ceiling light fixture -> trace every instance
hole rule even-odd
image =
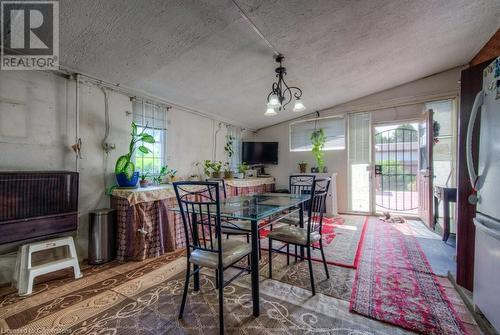
[[[295,100],[293,111],[296,112],[303,112],[306,108],[301,99],[302,91],[300,88],[294,86],[290,87],[285,83],[284,77],[286,74],[286,68],[281,65],[284,59],[284,55],[278,54],[275,59],[279,66],[275,69],[277,81],[273,83],[271,91],[267,97],[267,109],[264,115],[269,116],[277,115],[276,108],[280,111],[286,107],[294,98]]]

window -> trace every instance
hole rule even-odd
[[[290,136],[290,152],[305,151],[311,151],[312,147],[310,138],[313,130],[322,128],[326,136],[326,142],[323,150],[343,150],[345,147],[345,122],[344,117],[328,117],[322,118],[294,122],[290,124],[289,134]]]
[[[133,120],[138,127],[138,132],[142,132],[143,130],[155,138],[155,143],[141,143],[152,151],[148,154],[144,154],[137,150],[135,152],[135,160],[136,168],[142,172],[149,172],[152,174],[157,174],[166,163],[166,153],[167,123],[166,107],[161,105],[142,100],[135,100],[133,103]]]

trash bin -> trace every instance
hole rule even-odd
[[[88,263],[93,265],[102,264],[114,260],[116,257],[116,209],[103,208],[94,210],[89,213],[89,251]]]

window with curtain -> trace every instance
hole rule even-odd
[[[144,100],[133,100],[133,120],[138,127],[138,132],[144,131],[155,138],[155,143],[141,143],[152,151],[146,155],[137,150],[135,152],[135,160],[136,168],[142,172],[148,172],[153,175],[158,174],[162,166],[166,165],[166,154],[167,124],[167,110],[165,106]]]
[[[290,152],[307,151],[311,151],[312,147],[310,136],[314,130],[322,128],[326,136],[326,140],[324,150],[341,150],[345,149],[345,121],[344,117],[328,117],[322,118],[292,122],[289,127],[290,147]]]

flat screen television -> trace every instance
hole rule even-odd
[[[242,162],[245,162],[250,165],[265,164],[278,165],[278,142],[242,142]]]

